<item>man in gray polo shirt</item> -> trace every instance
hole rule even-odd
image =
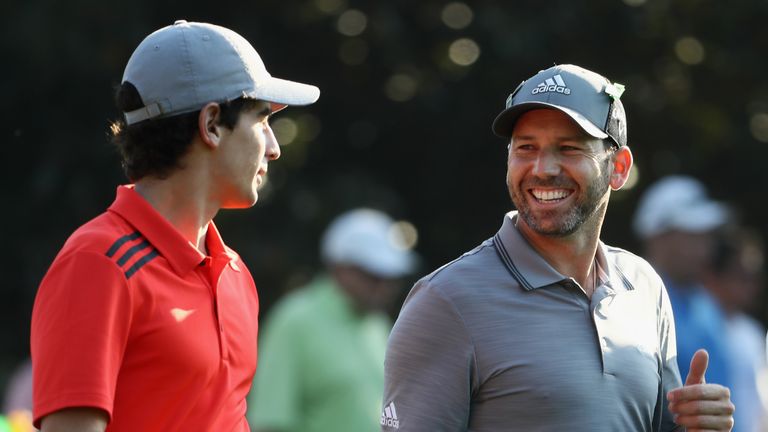
[[[599,238],[611,190],[620,189],[627,180],[633,159],[626,142],[626,118],[619,98],[624,88],[593,72],[571,65],[560,65],[540,72],[520,85],[507,99],[506,108],[494,121],[493,132],[509,140],[507,185],[516,210],[507,214],[498,233],[478,247],[420,280],[410,292],[390,337],[385,364],[385,390],[381,423],[383,431],[566,431],[612,432],[699,429],[729,431],[733,422],[728,388],[703,382],[708,354],[701,350],[693,357],[690,373],[683,388],[676,363],[674,323],[667,293],[658,275],[644,260],[626,251],[603,244]]]

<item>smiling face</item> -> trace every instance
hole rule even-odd
[[[523,114],[518,120],[513,131],[508,158],[507,184],[511,198],[519,212],[518,228],[531,235],[562,237],[573,234],[588,221],[591,228],[599,231],[608,201],[610,187],[617,189],[625,182],[631,161],[622,165],[616,163],[616,155],[627,153],[629,149],[607,150],[602,140],[588,135],[569,117],[560,111],[552,109],[536,109]]]
[[[258,196],[258,190],[265,180],[268,168],[268,162],[280,157],[280,147],[269,124],[270,106],[267,102],[260,102],[255,106],[241,112],[233,129],[222,127],[216,174],[220,204],[221,208],[238,208],[249,207],[256,203]]]

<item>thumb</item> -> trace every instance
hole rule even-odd
[[[705,374],[708,364],[708,352],[703,349],[699,349],[693,356],[691,360],[689,372],[685,382],[686,387],[687,385],[705,384]]]

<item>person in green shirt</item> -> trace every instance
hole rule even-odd
[[[378,431],[383,383],[383,364],[387,339],[392,323],[384,311],[398,295],[402,279],[413,271],[416,258],[392,219],[384,213],[370,209],[356,209],[340,215],[328,226],[321,243],[321,253],[326,269],[307,285],[281,299],[270,312],[260,337],[259,363],[251,392],[248,398],[248,420],[255,431],[268,432],[355,432]]]

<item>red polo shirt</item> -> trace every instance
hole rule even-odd
[[[258,298],[252,277],[236,253],[226,247],[213,223],[208,226],[206,244],[210,256],[203,255],[129,186],[117,189],[117,198],[107,211],[74,232],[55,259],[39,288],[33,309],[31,343],[34,377],[34,416],[36,427],[44,416],[67,407],[95,407],[105,410],[111,418],[106,431],[248,431],[245,400],[256,366]]]

